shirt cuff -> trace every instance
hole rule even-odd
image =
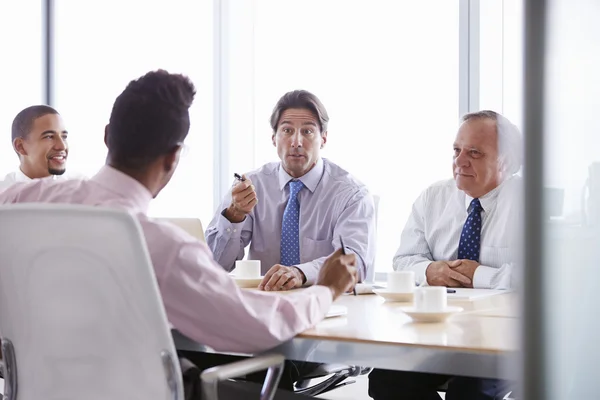
[[[294,266],[301,270],[306,277],[306,281],[303,285],[313,285],[318,277],[319,267],[316,261],[312,261]]]
[[[228,220],[224,215],[225,210],[222,210],[220,219],[219,217],[216,225],[218,232],[228,239],[235,238],[240,238],[242,229],[245,220],[241,222],[237,223],[233,223]]]
[[[492,289],[492,282],[494,278],[498,272],[499,269],[481,265],[476,268],[474,273],[473,280],[473,288],[486,289]]]
[[[429,285],[426,278],[426,271],[428,267],[432,262],[433,261],[428,260],[426,261],[420,262],[414,265],[413,265],[411,269],[415,272],[415,276],[416,284],[420,286],[429,286]]]

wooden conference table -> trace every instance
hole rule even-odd
[[[333,304],[347,306],[347,315],[326,319],[313,328],[306,331],[287,342],[270,351],[282,354],[288,359],[324,363],[345,364],[405,371],[412,371],[480,377],[509,379],[517,377],[516,359],[519,342],[518,338],[519,320],[517,316],[517,296],[511,292],[472,300],[449,299],[449,305],[464,307],[464,311],[453,316],[444,323],[415,323],[400,309],[411,305],[406,303],[386,302],[378,296],[373,294],[354,296],[345,294]],[[174,332],[175,345],[179,350],[205,351],[204,347]]]

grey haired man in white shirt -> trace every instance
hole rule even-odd
[[[412,212],[402,234],[400,246],[394,258],[394,270],[414,270],[419,285],[505,289],[511,288],[518,241],[518,221],[521,214],[522,180],[517,174],[522,164],[522,140],[518,129],[504,117],[492,111],[486,110],[465,115],[453,146],[453,169],[454,179],[438,182],[426,189],[414,203]],[[480,247],[473,250],[476,257],[462,257],[460,245],[464,227],[474,200],[479,203],[481,224],[479,235]]]
[[[522,202],[522,179],[516,175],[522,164],[522,139],[518,129],[503,116],[493,111],[485,110],[464,115],[453,145],[453,179],[436,183],[426,189],[414,203],[412,212],[402,233],[400,246],[394,258],[394,270],[414,270],[417,284],[421,285],[507,289],[514,285],[514,265],[520,251],[519,230]],[[370,374],[369,394],[376,400],[389,399],[392,393],[399,399],[439,399],[436,388],[448,382],[446,400],[461,399],[491,399],[500,398],[509,391],[507,382],[495,380],[377,370]]]

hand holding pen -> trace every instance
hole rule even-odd
[[[235,173],[234,176],[238,182],[233,187],[231,193],[232,200],[230,206],[225,210],[224,215],[231,223],[238,223],[244,221],[247,214],[251,212],[254,207],[258,202],[258,199],[255,190],[255,188],[250,179]]]
[[[344,245],[342,237],[340,237],[341,250],[343,255],[345,255],[347,254],[345,245]],[[353,295],[355,296],[357,295],[356,290],[356,285],[354,285],[353,288]]]
[[[343,254],[341,247],[328,257],[320,268],[316,284],[328,287],[331,290],[334,300],[341,295],[350,291],[355,287],[357,280],[356,257],[354,254]]]

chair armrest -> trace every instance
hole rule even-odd
[[[268,369],[266,376],[265,381],[261,390],[261,400],[272,400],[283,372],[285,357],[278,354],[272,354],[255,357],[208,369],[201,373],[202,389],[204,395],[207,400],[218,400],[218,394],[217,390],[219,382],[225,380]]]

